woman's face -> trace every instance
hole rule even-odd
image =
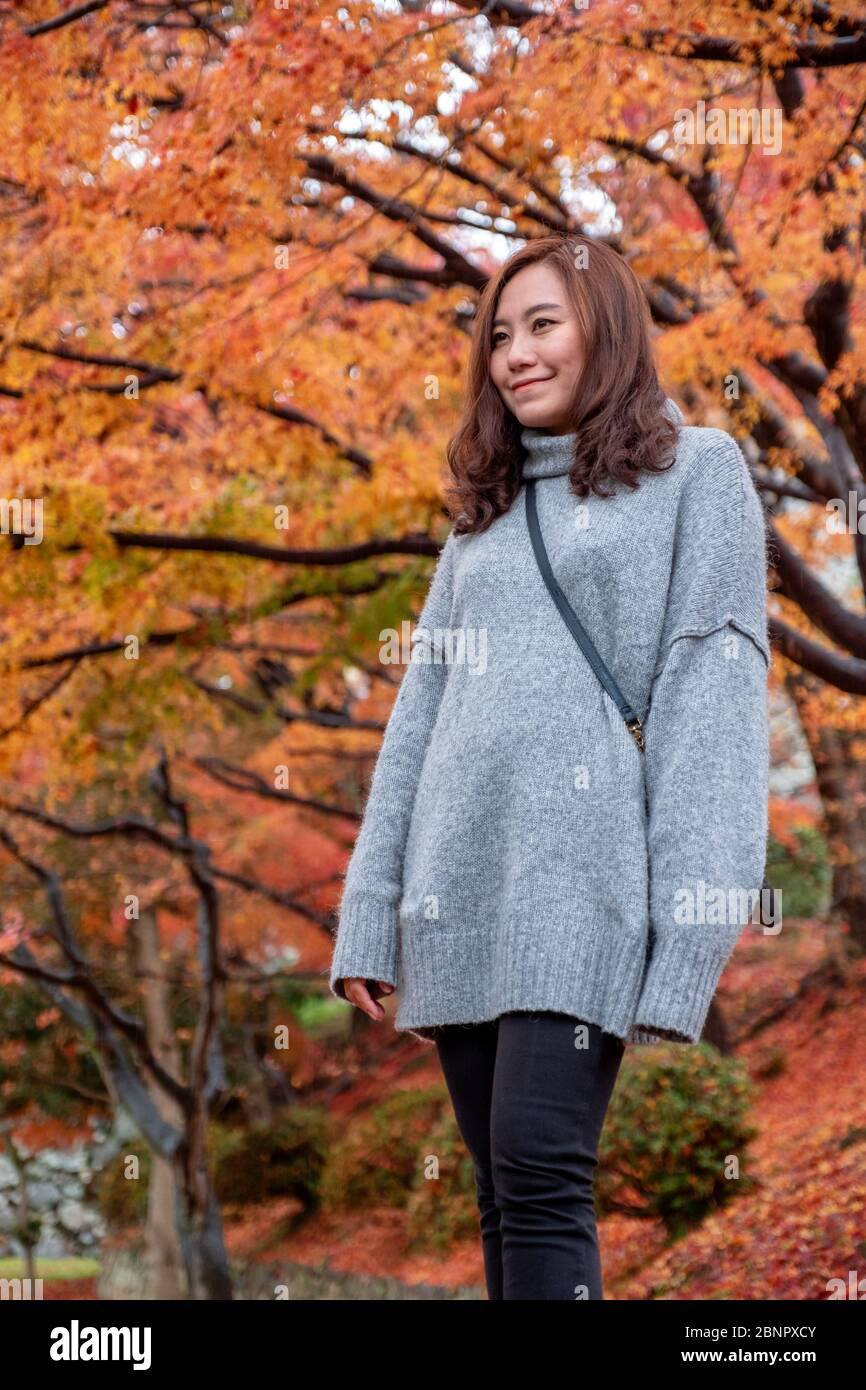
[[[544,263],[526,266],[508,282],[500,297],[491,334],[491,377],[505,405],[522,425],[561,434],[571,430],[568,406],[583,367],[583,341],[580,329],[557,272]]]

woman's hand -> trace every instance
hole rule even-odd
[[[367,1014],[375,1021],[381,1021],[386,1013],[378,1000],[380,994],[388,995],[394,991],[394,986],[388,982],[349,977],[344,978],[342,982],[346,999]]]

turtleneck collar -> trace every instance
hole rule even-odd
[[[521,441],[526,453],[523,464],[522,479],[551,477],[569,473],[573,462],[576,440],[576,433],[556,435],[542,429],[527,427],[521,431]],[[678,424],[682,424],[684,419],[683,413],[671,397],[667,397],[663,409]]]

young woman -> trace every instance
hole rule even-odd
[[[330,974],[331,991],[381,1020],[380,995],[401,991],[395,1026],[436,1044],[461,1133],[474,1162],[488,1293],[491,1299],[603,1298],[592,1191],[601,1129],[626,1044],[698,1041],[720,975],[760,895],[766,852],[768,796],[766,529],[762,508],[740,449],[724,430],[682,426],[682,414],[658,385],[646,302],[635,276],[616,252],[580,236],[533,241],[508,261],[482,294],[469,366],[468,405],[449,449],[451,530],[441,553],[416,630],[412,656],[391,712],[344,888]],[[538,569],[527,522],[527,485],[532,479],[541,531],[554,576],[633,710],[642,714],[643,747],[572,636]]]

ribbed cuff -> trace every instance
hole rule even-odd
[[[689,1042],[698,1042],[720,978],[742,929],[738,928],[735,934],[704,925],[682,925],[656,930],[650,961],[637,1005],[633,1026],[655,1032],[673,1032]]]
[[[397,912],[393,903],[376,898],[360,897],[341,903],[339,926],[329,973],[329,986],[332,994],[345,1001],[345,995],[341,981],[347,978],[374,979],[396,985],[396,974],[398,947]]]

